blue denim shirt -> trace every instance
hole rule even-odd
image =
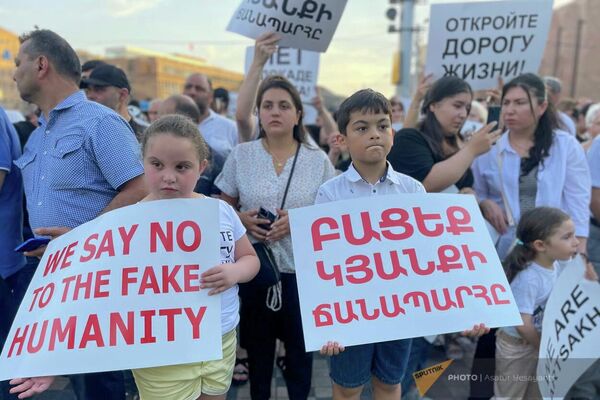
[[[97,103],[88,101],[82,91],[77,91],[63,100],[48,114],[48,120],[42,115],[40,119],[40,125],[31,135],[24,149],[24,153],[15,163],[21,170],[23,177],[31,228],[57,226],[76,227],[95,218],[113,199],[122,185],[143,173],[139,145],[128,123],[112,110]]]
[[[12,166],[13,161],[21,155],[20,145],[18,136],[8,117],[2,108],[0,108],[0,169],[6,173],[3,184],[0,189],[0,277],[5,278],[20,270],[26,263],[25,257],[13,250],[22,242],[22,226],[23,210],[22,206],[23,196],[23,186],[20,170]]]

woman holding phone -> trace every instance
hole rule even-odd
[[[307,398],[311,387],[312,353],[305,352],[287,209],[312,205],[321,184],[334,176],[334,169],[326,154],[317,147],[308,143],[302,122],[303,107],[298,90],[282,76],[270,76],[259,84],[263,67],[271,54],[275,51],[279,38],[272,32],[259,37],[256,42],[254,59],[238,95],[238,122],[252,130],[253,120],[250,104],[257,104],[259,140],[243,143],[233,149],[215,183],[222,192],[222,198],[239,210],[239,215],[253,243],[266,241],[272,250],[276,264],[281,274],[281,297],[271,289],[249,287],[242,293],[240,329],[241,344],[248,352],[250,390],[252,399],[268,399],[270,395],[276,339],[281,339],[285,344],[284,374],[290,400]],[[240,111],[240,103],[244,104],[245,114]],[[280,206],[285,196],[284,208]]]

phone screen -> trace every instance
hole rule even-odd
[[[498,122],[498,124],[500,119],[501,107],[499,106],[490,106],[488,109],[488,113],[487,124],[488,124],[492,122]]]

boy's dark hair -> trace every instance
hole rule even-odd
[[[516,237],[519,240],[505,259],[503,265],[509,282],[512,282],[516,275],[523,270],[533,261],[537,254],[532,244],[534,241],[539,240],[545,241],[566,221],[570,219],[569,215],[557,208],[549,207],[537,207],[527,212],[522,215],[516,229]]]
[[[351,113],[357,111],[365,113],[365,112],[377,114],[378,113],[385,113],[391,118],[392,112],[391,105],[388,99],[382,94],[371,89],[363,89],[356,92],[342,102],[336,114],[338,127],[340,133],[346,136],[346,129],[350,119]]]
[[[59,74],[70,79],[78,84],[81,78],[81,65],[78,56],[74,50],[66,40],[54,32],[46,29],[38,29],[24,34],[18,38],[22,46],[26,41],[28,45],[24,52],[30,59],[39,56],[45,56],[54,67]]]

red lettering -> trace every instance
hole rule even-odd
[[[318,251],[323,250],[323,242],[327,241],[340,239],[340,233],[333,233],[321,234],[321,226],[326,225],[330,229],[339,229],[339,225],[335,219],[328,217],[322,217],[313,222],[311,226],[311,234],[313,242],[313,250]]]
[[[48,324],[48,320],[43,320],[42,327],[37,344],[34,344],[35,336],[37,330],[38,324],[37,322],[32,325],[32,329],[29,338],[27,346],[27,351],[30,355],[36,353],[40,351],[44,343]]]
[[[433,273],[435,269],[435,263],[428,263],[426,269],[423,269],[419,264],[415,249],[409,248],[402,250],[403,255],[408,255],[411,268],[416,274],[423,276],[429,275]]]
[[[441,215],[437,213],[425,214],[422,211],[420,207],[414,207],[413,212],[415,216],[417,227],[420,233],[428,237],[435,237],[439,236],[443,234],[444,228],[442,224],[434,224],[433,230],[429,230],[426,225],[426,222],[432,220],[441,220]]]
[[[192,333],[193,339],[200,339],[200,332],[201,334],[200,325],[206,310],[206,306],[199,307],[198,314],[195,314],[191,308],[184,308],[184,311],[192,327]]]
[[[139,342],[143,344],[152,343],[156,343],[156,337],[152,333],[152,317],[156,314],[155,310],[141,310],[140,314],[144,320],[144,335]]]
[[[104,253],[108,253],[108,257],[114,257],[115,253],[114,248],[114,244],[112,232],[111,230],[105,232],[104,236],[100,244],[97,252],[94,258],[99,259]]]
[[[123,249],[122,254],[125,255],[129,255],[130,249],[130,244],[133,237],[133,236],[137,230],[139,224],[133,224],[128,232],[124,227],[119,227],[118,230],[119,233],[123,243]]]
[[[487,260],[483,254],[483,253],[476,251],[470,251],[468,245],[461,245],[461,248],[463,252],[469,270],[473,270],[475,269],[475,265],[473,261],[474,257],[478,259],[480,263],[484,264],[487,263]]]
[[[71,264],[70,257],[72,257],[74,253],[75,249],[74,249],[78,243],[77,241],[76,241],[67,246],[67,250],[63,259],[62,266],[61,264],[61,269],[68,268]]]
[[[325,271],[324,262],[319,260],[316,264],[317,269],[317,273],[320,279],[325,280],[330,280],[334,279],[337,286],[343,286],[343,281],[341,273],[341,269],[340,265],[333,265],[333,272],[330,274]]]
[[[167,316],[167,339],[170,343],[175,340],[175,316],[182,314],[181,308],[174,308],[172,309],[163,309],[159,311],[159,316]]]
[[[45,286],[43,286],[33,290],[33,298],[29,308],[29,311],[33,311],[32,310],[35,306],[36,302],[38,302],[38,294],[39,294],[43,291],[44,287]]]
[[[450,270],[455,269],[459,269],[462,267],[462,263],[456,262],[460,260],[460,252],[455,246],[451,245],[443,245],[438,248],[438,257],[440,261],[436,268],[444,273],[450,272]]]
[[[127,325],[123,320],[121,314],[118,312],[114,312],[110,313],[110,333],[109,342],[110,346],[117,346],[117,330],[119,331],[121,337],[128,346],[134,344],[134,311],[127,311]]]
[[[49,256],[45,267],[44,270],[43,276],[45,277],[46,276],[50,273],[54,273],[56,270],[60,262],[62,261],[65,254],[67,250],[67,246],[61,250],[54,253]]]
[[[96,252],[96,247],[94,243],[92,243],[92,240],[96,241],[98,239],[99,235],[96,233],[90,235],[85,241],[83,246],[83,250],[88,253],[86,256],[81,256],[79,261],[83,263],[83,262],[87,262],[91,260]]]
[[[139,295],[143,295],[147,289],[150,289],[156,294],[160,293],[160,289],[153,269],[151,266],[147,266],[144,270],[144,273],[142,277],[140,287],[138,293]]]
[[[157,238],[159,238],[165,252],[173,252],[173,221],[167,221],[166,226],[167,232],[165,233],[162,228],[159,222],[152,222],[150,225],[150,252],[154,254],[157,250]]]
[[[406,210],[399,208],[393,208],[387,209],[382,213],[382,219],[379,224],[379,225],[382,230],[382,235],[389,240],[403,240],[412,236],[414,232],[413,226],[408,222],[409,218],[409,214]],[[392,230],[386,228],[401,228],[403,229],[401,233],[392,232]],[[394,216],[398,217],[393,218]]]
[[[333,325],[333,320],[332,316],[330,312],[330,305],[326,304],[321,304],[313,310],[313,317],[315,321],[315,326],[318,327],[329,326]]]
[[[352,223],[351,219],[349,214],[345,214],[341,216],[345,238],[349,244],[356,245],[363,245],[369,243],[372,239],[381,240],[380,234],[372,229],[369,213],[365,211],[360,213],[361,222],[363,230],[363,234],[361,238],[356,237],[353,230]]]
[[[66,277],[62,279],[63,287],[63,292],[61,300],[61,303],[65,303],[67,301],[71,282],[75,281],[76,276],[72,276]]]
[[[447,208],[446,214],[449,224],[450,225],[446,227],[446,231],[451,233],[454,235],[459,235],[464,232],[474,232],[474,228],[468,225],[471,221],[471,217],[467,210],[462,207],[456,206]]]
[[[364,299],[358,299],[354,301],[359,305],[361,314],[364,319],[369,320],[374,320],[378,318],[380,314],[380,310],[376,308],[374,309],[372,314],[369,314],[368,310],[367,309],[366,300]]]
[[[503,285],[496,283],[498,284],[494,284],[490,287],[490,291],[491,291],[494,304],[499,305],[506,304],[510,304],[510,301],[506,299],[499,299],[498,296],[497,292],[498,290],[503,293],[506,293],[506,290]]]
[[[84,294],[83,299],[89,299],[91,292],[93,280],[93,272],[87,272],[87,279],[83,280],[82,278],[84,274],[80,274],[76,276],[73,296],[73,300],[78,300],[80,292],[83,288]]]
[[[191,252],[197,250],[200,245],[201,241],[201,231],[199,227],[196,222],[189,220],[182,222],[177,228],[177,241],[178,247],[182,250],[186,252]],[[191,245],[187,245],[184,240],[184,233],[186,228],[192,228],[193,235],[193,239]]]
[[[455,302],[451,300],[450,294],[448,288],[442,288],[442,292],[444,296],[444,302],[443,306],[439,300],[437,290],[431,290],[433,304],[436,309],[442,311],[446,311],[453,307],[457,306]]]
[[[200,290],[199,284],[193,285],[194,282],[199,283],[199,264],[192,264],[190,265],[184,265],[184,292],[196,292]]]
[[[382,307],[382,311],[383,315],[389,318],[394,318],[401,314],[405,314],[405,310],[400,306],[400,302],[397,294],[391,295],[393,308],[390,310],[388,309],[387,298],[384,296],[380,296],[380,303]]]
[[[61,318],[54,318],[50,333],[49,344],[48,351],[54,351],[57,339],[59,343],[63,343],[68,337],[67,345],[67,349],[71,350],[75,348],[75,335],[77,316],[70,316],[65,324],[64,329],[61,325]]]
[[[368,268],[370,260],[366,255],[356,255],[348,258],[346,261],[347,265],[349,262],[350,264],[357,263],[356,265],[352,265],[347,267],[347,273],[346,278],[348,282],[355,284],[361,284],[369,282],[373,278],[373,274],[372,270]],[[355,273],[364,275],[362,277],[358,277],[354,275]]]
[[[99,322],[97,314],[89,314],[82,336],[79,346],[79,349],[86,348],[89,342],[95,342],[97,347],[103,347],[105,346],[101,328]]]
[[[392,280],[398,278],[401,274],[407,276],[408,276],[407,270],[401,266],[398,254],[396,250],[389,252],[392,266],[392,270],[389,274],[385,271],[385,267],[383,263],[381,253],[375,253],[374,256],[376,270],[379,277],[385,280]]]
[[[181,267],[180,265],[175,265],[173,269],[169,272],[169,266],[163,264],[162,269],[162,287],[163,293],[169,293],[169,287],[172,287],[175,293],[183,292],[177,281],[176,276],[179,271]]]
[[[347,316],[342,316],[340,303],[334,303],[334,311],[337,321],[343,324],[347,324],[354,320],[358,320],[358,316],[354,313],[351,301],[345,301]]]
[[[129,291],[128,292],[129,284],[133,283],[137,283],[137,279],[134,275],[134,277],[130,277],[130,274],[139,272],[138,271],[138,267],[124,267],[122,270],[122,284],[121,295],[126,296],[128,295]]]
[[[7,358],[10,358],[12,356],[15,345],[17,345],[17,351],[16,356],[20,356],[29,330],[29,325],[27,325],[23,328],[23,332],[21,334],[21,327],[17,328],[11,343],[8,354]]]
[[[94,293],[93,298],[104,298],[109,296],[108,290],[102,290],[102,288],[108,285],[109,281],[108,277],[110,276],[111,270],[101,270],[96,272],[96,277],[94,287]]]

